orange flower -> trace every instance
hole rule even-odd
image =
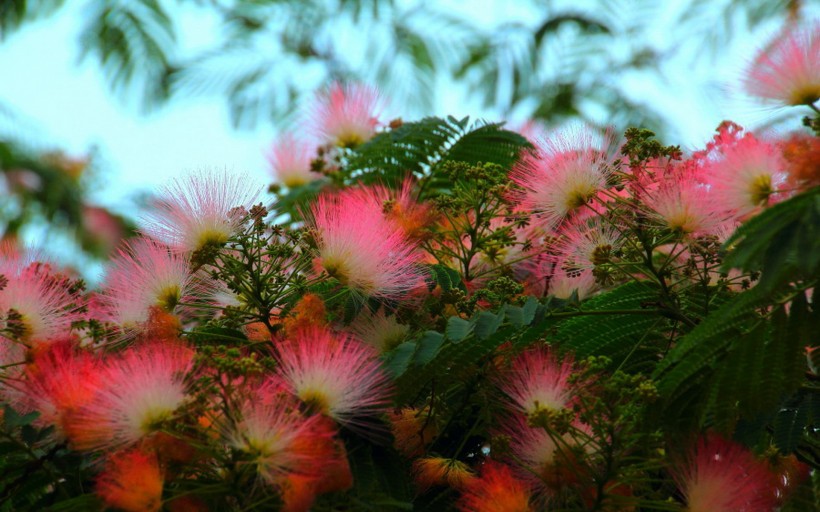
[[[444,486],[451,487],[457,490],[462,490],[476,478],[474,474],[467,465],[458,460],[439,457],[428,457],[417,459],[413,464],[413,472],[415,481],[420,492],[422,493],[434,486]]]
[[[529,503],[530,497],[530,491],[525,483],[515,478],[508,466],[492,461],[487,461],[483,466],[480,477],[471,481],[467,486],[458,503],[459,510],[466,512],[532,512],[532,508]]]
[[[426,407],[420,410],[415,408],[404,408],[397,412],[391,412],[389,416],[396,450],[408,457],[421,455],[424,451],[425,446],[432,442],[437,433],[434,421],[428,421],[429,408]]]
[[[294,307],[291,316],[283,320],[284,329],[288,335],[292,335],[301,329],[312,326],[322,326],[327,324],[325,303],[318,294],[306,293]]]
[[[162,504],[163,476],[156,457],[153,453],[148,454],[137,449],[118,453],[109,458],[102,473],[97,478],[97,493],[107,506],[121,509],[127,512],[151,512],[158,511]]]

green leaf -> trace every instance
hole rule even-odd
[[[248,341],[247,336],[242,332],[238,330],[224,327],[208,326],[203,328],[199,328],[187,334],[187,338],[196,344],[207,343],[218,343],[233,342],[240,345],[245,345]]]
[[[430,362],[437,354],[444,342],[444,336],[435,331],[426,331],[422,337],[417,343],[418,347],[414,355],[413,361],[415,365],[422,366]]]
[[[464,339],[472,332],[474,325],[473,323],[469,321],[456,316],[453,316],[448,319],[445,331],[447,339],[454,342],[458,342]]]
[[[434,264],[429,267],[431,276],[433,279],[433,285],[430,289],[435,288],[436,284],[440,286],[444,292],[454,289],[458,289],[465,292],[467,291],[459,272],[444,265],[440,264]]]
[[[644,303],[658,300],[659,289],[650,283],[640,282],[630,282],[595,297],[582,303],[581,310],[591,312],[603,312],[609,310],[635,310],[641,313],[580,316],[563,321],[558,328],[556,336],[561,342],[563,348],[570,349],[580,358],[591,356],[606,356],[612,359],[615,367],[619,366],[628,358],[632,359],[646,347],[654,347],[660,339],[660,334],[667,321],[658,314],[651,314],[652,310],[648,309],[643,313]]]
[[[727,252],[723,262],[723,268],[727,271],[732,268],[738,268],[747,272],[760,271],[761,277],[756,287],[766,291],[772,291],[802,277],[816,279],[820,270],[820,186],[809,191],[777,204],[757,215],[737,229],[724,245]]]
[[[503,311],[496,314],[486,311],[480,311],[474,320],[475,326],[475,335],[480,341],[487,338],[496,332],[503,322],[505,317]]]
[[[417,348],[417,344],[414,342],[404,342],[399,345],[389,353],[385,366],[395,377],[402,375],[408,368]]]

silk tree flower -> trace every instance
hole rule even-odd
[[[306,417],[298,411],[298,405],[286,389],[286,384],[277,378],[272,378],[256,389],[240,408],[237,422],[226,429],[227,442],[234,448],[248,454],[251,463],[255,465],[260,476],[272,486],[281,486],[289,474],[296,473],[316,479],[321,473],[323,465],[334,455],[333,440],[336,431],[324,424],[321,416]]]
[[[531,494],[528,485],[514,476],[510,467],[488,459],[483,465],[480,472],[480,477],[468,482],[457,504],[459,510],[465,512],[531,512],[535,510],[530,505]]]
[[[573,398],[574,390],[569,380],[574,370],[574,359],[567,354],[561,361],[550,347],[539,347],[521,353],[513,362],[508,372],[504,372],[499,378],[499,388],[507,397],[511,408],[527,415],[531,415],[542,409],[561,409],[570,404]]]
[[[97,476],[96,493],[106,506],[129,512],[158,512],[162,506],[163,474],[155,453],[142,451],[138,448],[113,454],[106,459],[102,472]]]
[[[456,490],[462,490],[477,477],[466,464],[458,460],[439,457],[424,457],[416,459],[413,463],[412,470],[415,483],[419,492],[423,493],[435,486],[443,486],[450,487]]]
[[[549,276],[547,293],[559,299],[570,299],[574,294],[580,301],[591,295],[598,288],[595,277],[591,268],[576,268],[574,262],[566,262],[566,260],[561,260],[555,264]]]
[[[592,436],[590,427],[578,421],[574,422],[571,430],[558,437],[554,437],[543,428],[529,426],[527,419],[523,415],[517,414],[506,420],[499,432],[510,439],[510,453],[513,457],[512,466],[518,469],[517,473],[532,489],[543,497],[549,496],[561,488],[579,482],[588,471],[581,460],[594,451],[588,439]]]
[[[310,217],[317,236],[318,256],[317,263],[331,276],[354,291],[369,297],[397,300],[422,284],[421,255],[398,227],[387,219],[367,201],[352,195],[341,195],[337,196],[321,195],[313,205]]]
[[[91,399],[82,405],[71,415],[65,430],[73,448],[82,451],[115,449],[133,445],[157,430],[164,420],[169,420],[186,399],[185,377],[193,365],[194,352],[185,345],[166,341],[140,344],[114,356],[105,361]]]
[[[585,128],[557,135],[540,143],[535,154],[525,154],[510,174],[510,179],[522,189],[513,195],[520,210],[531,213],[543,222],[545,229],[556,228],[564,219],[588,213],[584,208],[598,200],[599,193],[607,188],[607,181],[611,173],[614,159],[607,151],[612,142],[608,135],[602,144],[595,144],[595,137],[590,129]]]
[[[316,146],[288,134],[279,137],[267,154],[267,159],[276,181],[290,188],[297,187],[322,178],[322,174],[311,171],[311,164],[316,155]]]
[[[733,218],[742,219],[773,202],[779,196],[778,191],[784,187],[788,179],[785,161],[776,145],[759,139],[748,133],[716,148],[718,153],[708,165],[706,178],[714,198],[717,211]]]
[[[725,218],[721,213],[713,191],[706,185],[698,181],[693,175],[679,175],[674,177],[663,179],[655,190],[644,198],[644,203],[650,210],[649,215],[665,228],[687,235],[695,235],[708,233],[722,223]]]
[[[262,192],[262,187],[247,175],[214,170],[190,174],[172,182],[161,191],[160,195],[153,200],[142,222],[142,232],[163,242],[176,251],[189,254],[210,248],[223,246],[240,227],[247,212]]]
[[[111,262],[100,299],[101,306],[108,319],[130,330],[142,328],[148,321],[153,308],[170,313],[178,312],[181,308],[178,304],[183,298],[204,294],[206,289],[203,281],[195,281],[186,257],[170,250],[167,246],[146,238],[140,238],[121,249]]]
[[[743,83],[749,94],[768,100],[772,100],[787,106],[802,105],[810,105],[820,100],[820,22],[816,21],[802,27],[791,25],[782,33],[765,49],[761,52],[746,72]]]
[[[685,499],[688,512],[753,512],[774,510],[776,495],[774,491],[774,477],[763,461],[758,461],[748,449],[734,442],[712,435],[700,438],[686,460],[678,463],[669,469]]]
[[[598,216],[569,223],[559,231],[557,240],[554,246],[554,261],[570,263],[573,268],[582,269],[592,269],[597,265],[609,262],[612,254],[620,250],[623,244],[623,237],[616,227]]]
[[[403,181],[397,190],[383,185],[362,186],[345,189],[341,194],[355,198],[351,200],[370,205],[376,211],[381,211],[387,219],[394,223],[405,235],[409,240],[422,240],[428,237],[427,228],[436,221],[436,215],[431,204],[417,201],[414,193],[415,181],[411,176]]]
[[[383,309],[379,309],[375,314],[368,309],[359,314],[354,321],[349,327],[350,331],[360,340],[369,345],[375,347],[381,354],[394,348],[404,341],[408,334],[410,329],[408,325],[398,323],[395,315],[386,315]]]
[[[72,322],[83,319],[79,309],[82,305],[80,298],[71,292],[68,278],[53,272],[48,264],[33,261],[33,256],[24,256],[7,248],[0,250],[0,275],[4,276],[7,282],[0,290],[0,326],[16,332],[26,344],[47,342],[51,338],[63,336],[72,330]]]
[[[382,367],[375,349],[358,341],[346,334],[333,332],[322,327],[307,327],[294,334],[291,341],[279,344],[277,358],[280,365],[280,372],[293,394],[315,411],[324,414],[349,427],[362,426],[362,417],[375,415],[384,411],[389,403],[389,397],[391,390],[389,377]]]
[[[338,147],[348,148],[357,146],[371,139],[380,123],[378,117],[384,107],[382,98],[376,90],[361,84],[347,84],[333,83],[327,91],[318,95],[312,113],[311,120],[314,132],[323,143]]]
[[[63,338],[35,352],[32,361],[26,366],[22,377],[16,387],[16,407],[22,411],[36,411],[40,414],[35,422],[42,427],[55,426],[59,437],[64,437],[66,423],[74,412],[90,401],[99,382],[102,365],[100,359],[87,352],[78,349],[76,340],[72,338]]]

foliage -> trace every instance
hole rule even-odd
[[[106,74],[111,88],[127,99],[138,97],[142,106],[149,110],[180,94],[217,93],[226,97],[235,126],[250,127],[269,120],[279,124],[290,117],[302,98],[325,82],[355,80],[377,83],[402,103],[428,112],[433,104],[436,83],[449,78],[465,84],[482,105],[506,117],[515,114],[553,124],[580,116],[590,122],[648,126],[661,131],[670,120],[635,99],[614,77],[637,73],[646,77],[664,79],[659,64],[676,56],[696,60],[684,51],[692,46],[677,40],[662,48],[652,47],[648,34],[662,15],[656,2],[604,2],[585,7],[572,3],[526,4],[535,16],[522,20],[512,18],[487,29],[454,11],[422,4],[366,0],[330,2],[312,1],[163,2],[156,0],[122,1],[87,1],[87,22],[80,34],[83,55],[96,57]],[[724,46],[734,32],[738,18],[753,27],[775,17],[800,16],[800,2],[752,0],[720,3],[690,0],[673,23],[687,39],[701,41],[697,54]],[[0,9],[0,37],[5,37],[25,23],[56,13],[65,1],[5,1]],[[203,49],[187,53],[178,46],[185,9],[214,20],[217,28],[213,41]],[[723,9],[720,30],[712,30],[715,8]],[[369,39],[351,42],[343,34],[370,34]]]

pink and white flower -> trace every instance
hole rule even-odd
[[[299,412],[298,405],[283,387],[283,383],[275,378],[261,385],[241,406],[239,413],[239,420],[226,431],[228,443],[235,448],[250,455],[260,476],[272,485],[281,484],[284,477],[293,472],[309,475],[318,475],[332,452],[331,447],[334,431],[323,426],[324,419],[320,416],[307,417]]]
[[[312,118],[313,130],[318,138],[324,143],[339,147],[354,147],[371,139],[380,123],[378,118],[383,108],[383,101],[376,90],[367,86],[359,84],[347,84],[333,83],[326,92],[319,95],[314,106]]]
[[[33,257],[27,257],[5,249],[0,256],[0,274],[6,278],[7,282],[0,290],[0,327],[10,327],[13,322],[21,332],[22,340],[28,343],[41,343],[70,332],[73,322],[81,319],[82,315],[78,310],[82,304],[80,298],[70,292],[67,277],[52,272],[49,265],[33,261]],[[12,311],[17,314],[11,316]]]
[[[574,370],[574,359],[569,355],[560,360],[553,350],[547,347],[539,347],[520,354],[513,362],[509,371],[504,373],[500,380],[500,389],[508,398],[510,406],[515,410],[531,415],[542,409],[561,409],[571,403],[574,395],[574,390],[569,380]]]
[[[587,128],[553,136],[540,144],[535,155],[525,154],[510,174],[511,180],[522,189],[516,196],[520,209],[531,213],[543,222],[546,228],[554,228],[566,219],[588,212],[583,209],[596,201],[599,193],[607,188],[607,181],[613,169],[614,158],[608,150],[612,143],[609,136],[601,143],[597,143],[594,134]]]
[[[146,238],[139,238],[119,251],[111,263],[100,299],[102,309],[108,319],[128,329],[138,329],[148,321],[152,307],[170,313],[179,312],[181,308],[177,305],[183,298],[195,296],[204,291],[203,285],[194,279],[187,258],[170,250],[164,245]]]
[[[774,478],[764,463],[758,461],[748,449],[734,442],[713,435],[701,437],[687,459],[669,469],[687,503],[687,510],[691,512],[753,512],[774,510],[776,496],[773,488]]]
[[[170,419],[186,398],[185,378],[193,367],[194,351],[180,343],[154,342],[136,346],[116,356],[112,356],[105,362],[91,399],[82,405],[71,416],[65,429],[73,447],[81,451],[119,448],[132,445],[158,429],[163,421]]]
[[[713,195],[718,212],[735,219],[741,219],[774,202],[776,198],[783,197],[778,192],[786,185],[788,178],[787,167],[781,153],[775,144],[763,141],[747,132],[743,137],[736,133],[735,140],[717,146],[712,159],[705,170],[705,178]]]
[[[314,204],[310,216],[317,235],[318,257],[317,264],[330,275],[353,290],[366,296],[398,300],[422,283],[421,256],[399,227],[384,216],[381,210],[375,208],[371,202],[360,197],[347,194],[338,196],[321,195]]]
[[[322,178],[321,174],[311,171],[311,164],[316,155],[316,145],[308,143],[288,134],[278,138],[267,154],[267,158],[277,182],[290,188],[300,186]]]
[[[281,375],[289,386],[293,394],[316,411],[323,413],[341,423],[355,426],[358,418],[381,413],[389,403],[390,381],[379,360],[375,349],[341,333],[334,333],[321,327],[308,327],[298,331],[290,343],[284,343],[279,346],[277,358],[280,364]]]
[[[810,105],[820,100],[820,22],[815,21],[802,27],[791,25],[760,53],[748,70],[744,79],[744,85],[749,94],[768,100],[772,100],[785,105]]]
[[[143,232],[163,242],[176,251],[189,254],[208,247],[221,247],[240,227],[248,211],[259,196],[263,187],[246,175],[214,171],[206,171],[191,174],[174,181],[163,189],[160,195],[153,200],[147,213],[143,219]]]

